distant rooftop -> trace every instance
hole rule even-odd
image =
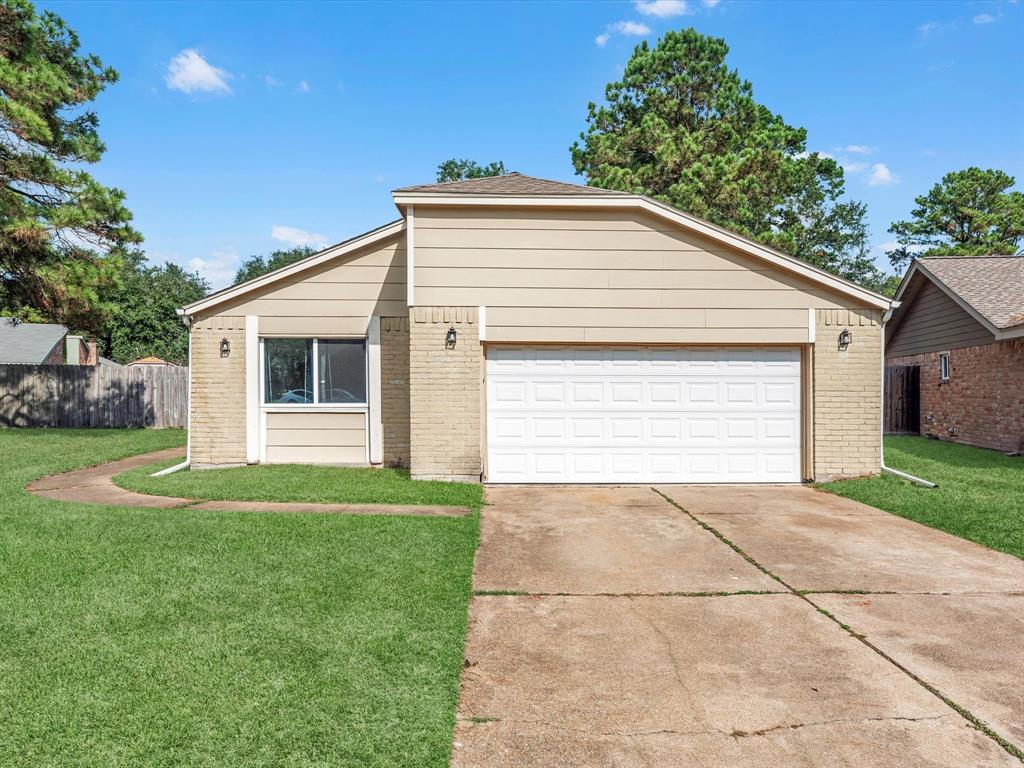
[[[0,364],[41,364],[46,360],[57,346],[61,344],[68,331],[65,326],[57,324],[45,324],[21,322],[9,317],[0,317]]]
[[[415,185],[395,189],[394,193],[410,193],[431,192],[451,194],[468,194],[523,196],[622,196],[628,193],[594,187],[544,179],[513,172],[503,175],[431,184]]]
[[[972,307],[993,325],[1001,330],[1024,324],[1024,256],[980,256],[976,257],[927,257],[919,259],[922,266]]]

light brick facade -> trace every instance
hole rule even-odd
[[[851,477],[879,472],[881,460],[881,313],[877,310],[855,309],[846,310],[820,309],[816,311],[816,340],[813,353],[813,447],[815,480],[822,481],[839,477]],[[838,347],[839,334],[845,327],[852,333],[852,343],[844,350]]]
[[[1024,340],[1010,340],[995,343],[949,350],[951,378],[943,383],[940,378],[939,352],[928,352],[916,355],[888,358],[886,364],[920,366],[920,423],[921,435],[1009,452],[1024,451]]]
[[[383,433],[382,448],[382,461],[387,466],[410,467],[410,395],[409,372],[409,317],[382,317],[381,322],[381,408]]]
[[[410,422],[410,457],[413,477],[471,481],[479,481],[482,468],[481,451],[481,432],[483,352],[479,339],[477,307],[414,307],[410,309],[409,330]],[[457,331],[455,348],[446,347],[445,336],[450,327]]]
[[[246,463],[245,374],[245,316],[220,316],[193,321],[191,333],[192,350],[190,371],[191,405],[190,446],[192,465],[199,468],[203,466]],[[221,340],[226,338],[230,343],[230,351],[225,357],[220,350]]]

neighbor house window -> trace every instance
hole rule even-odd
[[[275,404],[339,404],[366,405],[366,348],[363,340],[277,338],[264,339],[264,402]]]
[[[951,374],[949,353],[940,353],[939,357],[940,379],[942,381],[946,381],[950,380],[950,372]]]

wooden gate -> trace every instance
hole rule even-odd
[[[889,434],[920,434],[920,401],[919,366],[887,366],[885,370],[884,393],[884,433]]]

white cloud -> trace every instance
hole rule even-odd
[[[280,80],[270,75],[266,75],[262,78],[266,86],[272,88],[280,87],[282,83]]]
[[[797,159],[805,159],[811,156],[812,152],[808,151],[804,151],[793,155]],[[829,159],[833,159],[832,155],[826,152],[817,151],[816,154],[821,158]]]
[[[852,174],[863,172],[868,169],[868,163],[856,161],[843,162],[842,165],[844,172]]]
[[[918,27],[918,32],[921,37],[928,37],[940,31],[943,25],[936,21],[928,21]]]
[[[638,22],[630,21],[619,21],[606,27],[606,31],[595,38],[595,43],[599,46],[604,46],[614,35],[631,36],[643,36],[651,33],[651,29],[646,25]]]
[[[301,246],[310,246],[318,248],[322,248],[328,244],[327,238],[321,234],[313,233],[297,228],[279,225],[274,225],[271,231],[271,235],[273,239],[296,247]]]
[[[874,153],[875,147],[864,145],[850,144],[845,146],[836,148],[836,151],[843,152],[850,154],[869,155]]]
[[[240,259],[237,252],[232,246],[222,250],[214,251],[209,258],[196,257],[188,260],[186,267],[191,271],[196,272],[209,281],[213,290],[217,290],[231,284],[240,264]]]
[[[641,14],[661,18],[668,18],[686,14],[688,10],[687,3],[683,0],[634,0],[635,9]],[[705,5],[712,7],[715,3],[709,3],[705,1]]]
[[[995,21],[995,17],[990,14],[986,13],[982,13],[977,15],[973,17],[973,23],[979,25],[992,23]]]
[[[887,241],[876,246],[877,252],[884,254],[896,250],[902,246],[896,241]],[[908,245],[907,250],[911,253],[920,253],[927,249],[922,245]]]
[[[307,81],[303,80],[298,83],[298,88],[300,92],[306,93],[310,92],[311,88],[310,84]]]
[[[868,184],[871,186],[885,186],[892,185],[898,182],[898,178],[892,173],[886,164],[882,163],[876,163],[871,167],[871,172],[868,178]]]
[[[232,93],[227,81],[233,76],[223,69],[212,66],[195,49],[185,49],[170,61],[165,77],[165,81],[170,89],[190,93],[197,91],[216,93]]]
[[[702,0],[703,5],[708,8],[714,8],[719,4],[720,0]]]

